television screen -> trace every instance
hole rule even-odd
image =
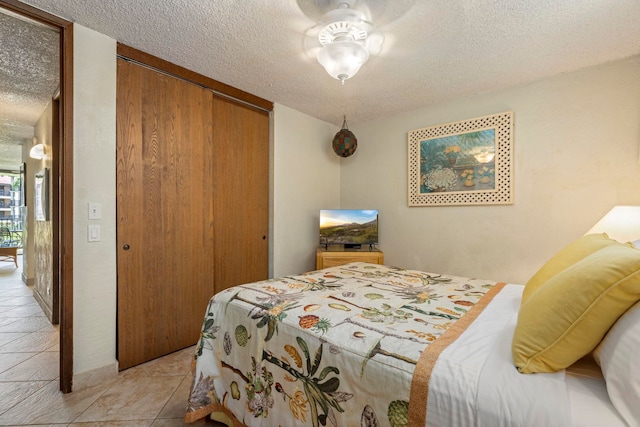
[[[378,210],[349,210],[340,209],[336,210],[320,210],[320,244],[326,246],[336,244],[340,244],[346,247],[358,247],[362,245],[372,245],[378,243]]]

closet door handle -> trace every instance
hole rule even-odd
[[[123,247],[124,250],[128,250],[130,249],[130,245],[129,244],[125,244]]]

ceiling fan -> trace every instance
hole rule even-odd
[[[324,67],[328,74],[342,83],[356,74],[364,63],[368,60],[370,55],[377,55],[382,51],[384,42],[384,34],[380,29],[382,23],[387,23],[401,15],[414,0],[408,1],[391,2],[380,0],[297,0],[298,6],[305,15],[318,23],[305,31],[303,38],[303,46],[306,54],[317,59],[320,64]],[[374,26],[374,19],[379,20],[378,24]]]

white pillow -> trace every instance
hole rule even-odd
[[[640,426],[640,308],[640,301],[619,318],[593,352],[595,360],[600,366],[606,382],[607,389],[611,402],[628,424],[632,426]]]

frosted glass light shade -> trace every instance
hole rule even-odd
[[[362,44],[351,41],[336,41],[325,45],[318,53],[317,58],[319,63],[324,67],[328,74],[344,83],[345,80],[352,77],[358,72],[360,68],[369,58],[369,52]]]
[[[44,156],[44,144],[40,143],[35,145],[30,149],[30,150],[29,154],[30,158],[37,159],[42,159]]]
[[[587,234],[600,233],[606,233],[611,238],[620,242],[632,242],[640,239],[640,206],[615,206],[587,232]]]

